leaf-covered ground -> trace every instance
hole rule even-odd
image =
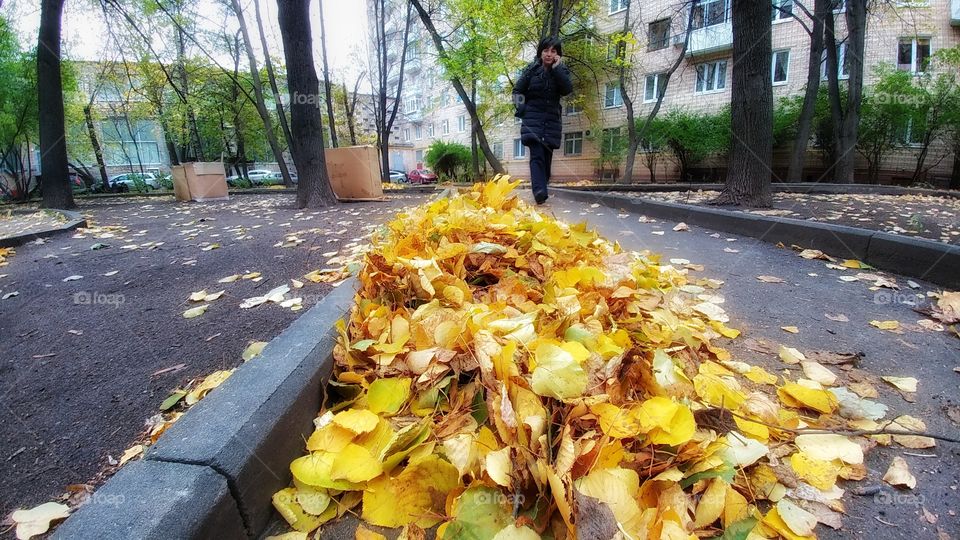
[[[218,370],[233,368],[242,362],[242,353],[251,342],[267,341],[279,334],[299,313],[272,301],[241,310],[240,303],[284,285],[291,286],[287,298],[301,297],[303,309],[311,307],[331,289],[329,283],[313,283],[305,274],[343,264],[336,258],[367,242],[362,236],[404,207],[425,200],[425,195],[396,195],[381,203],[342,204],[332,210],[295,210],[293,195],[235,196],[230,202],[177,204],[172,197],[92,200],[80,202],[92,228],[53,237],[40,244],[26,244],[0,257],[0,408],[0,516],[58,498],[71,484],[76,494],[113,466],[145,429],[144,422],[155,414],[173,389]],[[198,305],[188,298],[201,290],[223,294],[209,302],[202,316],[184,319],[183,312]],[[220,283],[221,279],[239,274],[235,282]],[[242,275],[257,273],[259,278],[242,279]],[[297,290],[294,278],[304,285]]]
[[[803,537],[861,534],[906,518],[903,538],[949,534],[957,522],[953,508],[941,499],[956,489],[955,448],[938,446],[933,439],[904,433],[955,431],[956,413],[952,395],[960,301],[956,294],[926,290],[927,318],[910,311],[913,322],[902,321],[903,302],[881,302],[879,292],[901,291],[898,278],[873,272],[856,261],[824,262],[825,254],[777,249],[755,243],[738,250],[740,239],[671,224],[554,201],[546,210],[584,216],[628,250],[665,242],[664,254],[623,251],[586,228],[558,223],[511,198],[503,181],[398,217],[368,255],[354,312],[342,330],[333,385],[338,399],[319,415],[305,455],[291,463],[294,485],[275,494],[274,505],[302,539],[320,526],[320,537],[381,537],[338,517],[353,511],[369,525],[404,528],[401,537],[416,538],[435,524],[444,538],[569,538],[574,530],[583,538]],[[899,429],[900,435],[857,436],[837,431],[884,429]],[[874,516],[851,495],[859,489],[881,507]],[[861,290],[874,294],[874,306],[847,303]],[[927,365],[909,361],[919,343],[927,347]],[[716,263],[721,277],[691,258],[693,254]],[[737,300],[726,304],[730,281]],[[926,288],[922,283],[906,282],[911,291]]]
[[[956,245],[960,243],[960,198],[952,198],[918,195],[825,194],[775,193],[773,208],[764,210],[745,210],[751,213],[830,223],[886,232],[907,236],[931,239]],[[651,193],[633,194],[633,196],[663,201],[692,204],[704,204],[719,195],[717,191],[698,191],[691,192]]]
[[[54,213],[40,210],[27,214],[14,213],[9,210],[0,210],[0,238],[32,233],[48,230],[48,229],[61,226],[64,220],[62,215]]]

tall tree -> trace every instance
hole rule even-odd
[[[847,0],[845,13],[847,33],[845,54],[843,59],[845,71],[848,75],[846,103],[842,103],[839,83],[840,61],[835,24],[834,10],[829,10],[825,15],[825,41],[827,61],[828,91],[833,127],[833,147],[836,161],[833,167],[835,183],[850,183],[854,181],[855,151],[857,145],[860,116],[863,95],[865,36],[866,30],[867,0]]]
[[[822,58],[824,47],[824,28],[826,15],[833,7],[832,0],[814,0],[814,10],[812,14],[805,8],[801,2],[794,2],[796,6],[806,12],[812,18],[812,25],[808,28],[804,25],[810,35],[810,48],[808,56],[807,80],[803,102],[797,122],[797,129],[793,148],[791,153],[786,180],[792,182],[801,182],[803,178],[803,170],[815,112],[818,93],[820,88]],[[781,9],[779,4],[773,9]]]
[[[330,183],[325,161],[322,120],[319,109],[305,100],[297,100],[296,96],[316,96],[319,92],[319,82],[314,63],[309,14],[310,0],[277,0],[278,16],[287,68],[288,91],[290,96],[291,131],[293,136],[292,156],[298,171],[297,204],[299,208],[328,206],[338,204]]]
[[[714,203],[746,206],[769,207],[772,203],[771,176],[773,125],[773,107],[771,65],[772,48],[771,39],[771,25],[772,3],[768,1],[746,0],[732,0],[733,54],[731,116],[732,142],[725,187]]]
[[[292,187],[293,183],[274,130],[272,118],[266,108],[257,62],[242,9],[238,0],[232,0],[232,5],[238,20],[250,67],[250,73],[256,101],[256,107],[264,126],[264,131],[281,173],[285,187]]]
[[[331,82],[329,73],[327,57],[326,36],[323,8],[324,0],[318,0],[319,10],[319,17],[321,32],[321,45],[325,98],[327,109],[327,115],[332,148],[338,147],[338,143],[333,104],[333,97],[331,89]]]
[[[64,0],[42,0],[37,52],[37,66],[40,154],[42,181],[42,207],[67,209],[76,208],[69,179],[67,151],[66,147],[63,91],[61,69],[61,22]]]
[[[259,0],[254,0],[255,13],[261,45],[265,59],[265,66],[269,82],[273,95],[279,122],[289,149],[292,144],[292,137],[290,131],[289,125],[281,98],[271,57],[263,25],[260,9],[260,5]]]
[[[393,9],[397,9],[397,4],[383,0],[372,0],[373,7],[374,47],[376,65],[371,72],[371,82],[374,86],[374,112],[378,146],[380,150],[382,182],[389,181],[390,162],[389,158],[390,138],[400,106],[404,80],[404,76],[411,24],[411,6],[407,3],[402,29],[388,27],[387,21],[391,19]],[[395,74],[392,69],[394,64],[392,60],[399,54],[400,62]]]
[[[460,77],[456,74],[448,72],[452,83],[470,117],[472,126],[476,126],[475,132],[479,146],[494,172],[502,175],[505,171],[503,166],[492,150],[479,117],[476,103],[466,89]],[[448,58],[448,52],[443,40],[433,21],[431,13],[426,10],[420,0],[410,0],[410,4],[415,8],[422,22],[432,39],[441,62],[445,62]]]
[[[346,81],[342,81],[342,97],[345,119],[347,124],[350,141],[351,146],[357,146],[355,118],[357,103],[359,96],[359,86],[365,74],[365,71],[357,77],[352,94],[348,93]]]

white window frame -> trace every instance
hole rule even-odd
[[[408,142],[411,140],[410,133],[410,129],[408,128],[404,128],[403,133],[403,138],[404,142]]]
[[[726,81],[728,69],[728,64],[727,60],[719,60],[715,61],[702,63],[695,66],[695,86],[694,93],[697,95],[705,95],[724,92],[726,89]],[[708,84],[706,78],[701,79],[699,71],[702,66],[708,74],[711,65],[713,68],[713,88],[708,89]],[[723,67],[723,79],[719,78],[721,64]],[[704,81],[702,89],[698,88],[702,79]]]
[[[604,144],[608,142],[611,147],[608,151],[613,153],[614,147],[619,140],[621,142],[624,135],[621,127],[603,128],[601,132],[600,148],[602,153]]]
[[[796,8],[795,0],[772,0],[773,5],[772,24],[777,24],[789,21],[794,19],[793,12]],[[791,6],[791,14],[786,14],[777,7],[781,7],[788,2]]]
[[[417,124],[414,128],[415,139],[418,140],[422,140],[422,126]]]
[[[503,143],[498,141],[492,143],[492,151],[494,155],[497,159],[503,159]]]
[[[434,138],[435,131],[435,127],[433,122],[431,122],[427,127],[427,136],[432,138],[433,136]]]
[[[604,91],[604,109],[609,109],[621,107],[623,104],[622,92],[620,88],[619,82],[609,82],[605,84]],[[608,100],[611,88],[613,88],[613,95],[612,104]]]
[[[694,20],[693,30],[697,30],[710,27],[715,26],[729,22],[732,16],[731,9],[731,0],[704,0],[696,6],[703,9],[704,20],[700,22],[701,26],[697,26],[698,22]],[[724,15],[722,20],[712,24],[708,24],[706,19],[708,10],[707,6],[718,2],[723,4]]]
[[[789,83],[790,64],[791,58],[790,49],[781,49],[773,51],[771,65],[771,78],[773,86],[783,86]],[[786,78],[782,81],[777,81],[776,76],[777,58],[781,53],[786,53],[786,66],[784,70]]]
[[[838,44],[838,80],[845,80],[849,78],[849,73],[846,62],[847,45],[845,42]],[[821,63],[821,80],[823,81],[827,80],[827,67],[826,50],[823,51]]]
[[[933,46],[933,41],[931,37],[927,36],[916,36],[912,37],[902,37],[897,40],[896,62],[898,69],[901,64],[899,62],[899,48],[902,43],[910,39],[911,51],[911,60],[910,69],[901,71],[907,71],[913,75],[917,76],[925,74],[926,70],[920,71],[918,59],[918,45],[920,41],[925,41],[929,49],[927,59],[928,63],[927,70],[929,70],[929,65],[934,53]]]
[[[576,103],[572,101],[566,101],[564,105],[564,115],[570,116],[580,114],[583,112],[583,106]]]
[[[584,135],[583,131],[577,131],[575,132],[569,132],[564,134],[563,143],[563,156],[579,156],[583,154],[583,143]],[[567,143],[571,143],[572,145],[577,147],[577,151],[573,152],[568,152]]]
[[[465,115],[460,115],[458,118],[458,131],[461,132],[465,132],[466,128]]]
[[[513,155],[514,159],[526,159],[526,146],[523,145],[521,138],[515,138],[513,141]]]
[[[628,0],[608,0],[608,15],[612,15],[620,13],[626,10]],[[616,4],[616,10],[614,8]]]
[[[643,97],[643,103],[656,103],[658,96],[658,91],[665,75],[664,73],[647,74],[644,80]],[[652,76],[654,79],[654,95],[650,98],[647,93],[649,80]],[[664,96],[666,91],[664,87]]]
[[[655,20],[648,23],[648,30],[647,34],[648,44],[647,51],[650,52],[661,50],[669,48],[671,41],[671,31],[672,19],[668,17]],[[665,40],[655,42],[664,45],[655,49],[651,47],[654,42],[650,40],[654,24],[666,23],[667,29],[667,35]]]
[[[448,135],[449,133],[449,119],[445,119],[441,121],[441,134],[444,135]]]

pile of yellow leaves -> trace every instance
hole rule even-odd
[[[843,509],[837,478],[863,478],[863,451],[870,441],[830,433],[796,435],[786,428],[871,428],[879,418],[851,392],[836,392],[811,379],[788,380],[734,359],[714,341],[739,336],[709,290],[721,285],[715,280],[688,281],[685,270],[661,264],[657,255],[626,252],[582,225],[568,225],[543,215],[510,194],[518,183],[501,176],[459,195],[434,201],[397,217],[374,236],[348,323],[341,322],[330,389],[337,400],[322,411],[305,447],[310,453],[290,463],[294,485],[275,494],[274,506],[293,528],[306,534],[355,507],[365,523],[386,527],[404,527],[404,538],[420,537],[423,528],[438,526],[437,538],[643,538],[689,539],[726,534],[725,538],[812,538],[817,522],[836,524]]]
[[[6,248],[0,247],[0,266],[4,266],[8,264],[7,258],[15,255],[15,250],[12,248]]]

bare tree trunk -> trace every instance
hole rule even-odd
[[[186,58],[184,29],[178,25],[175,30],[177,43],[177,54],[175,71],[180,83],[180,90],[187,114],[188,139],[192,148],[192,152],[188,151],[182,152],[188,162],[190,157],[198,161],[204,161],[204,154],[203,150],[195,113],[189,99],[188,82],[186,71]]]
[[[89,137],[95,156],[102,184],[105,191],[109,190],[109,182],[100,142],[96,132],[95,125],[93,121],[91,109],[91,104],[88,103],[83,109],[84,116]]]
[[[259,0],[254,0],[255,14],[258,27],[258,31],[265,59],[265,66],[268,77],[268,81],[272,91],[279,120],[288,148],[292,146],[292,138],[289,125],[277,83],[274,69],[263,27],[261,14]]]
[[[323,9],[323,0],[318,0],[319,10],[319,17],[321,33],[321,42],[322,62],[325,93],[328,119],[331,141],[331,146],[335,148],[338,147],[338,143],[333,105],[333,99],[331,89],[331,85],[328,67],[326,43],[326,36]]]
[[[354,114],[356,103],[356,98],[353,99],[353,105],[351,108],[351,100],[346,88],[345,80],[342,84],[343,96],[343,102],[348,128],[349,135],[352,147],[357,145],[354,121]]]
[[[847,30],[847,49],[845,60],[849,71],[847,103],[840,126],[840,143],[836,179],[840,183],[850,183],[854,182],[855,152],[858,140],[858,131],[863,92],[863,76],[866,24],[867,0],[847,0],[846,16]]]
[[[478,147],[477,142],[477,131],[480,125],[471,118],[471,134],[470,138],[471,144],[471,165],[473,176],[473,181],[478,181],[480,178],[480,164]],[[471,100],[476,102],[476,94],[477,80],[474,78],[471,82]]]
[[[277,139],[269,112],[267,111],[263,95],[263,91],[256,59],[252,46],[242,10],[238,0],[231,0],[237,16],[250,66],[250,72],[256,99],[255,105],[264,125],[265,135],[280,169],[285,187],[293,187],[293,183]]]
[[[771,68],[771,22],[772,2],[751,0],[733,0],[733,62],[732,75],[731,124],[733,141],[728,166],[726,185],[714,203],[766,207],[772,205],[771,179],[773,108]]]
[[[293,140],[291,152],[298,171],[297,202],[299,208],[328,206],[338,204],[330,183],[325,160],[322,122],[319,109],[311,104],[298,102],[292,98],[297,95],[318,95],[319,85],[314,63],[309,14],[310,0],[278,0],[278,16],[287,68],[288,91],[291,98],[290,117]]]
[[[786,180],[790,182],[802,182],[804,165],[811,132],[813,118],[820,86],[820,70],[824,44],[824,20],[826,13],[832,9],[832,4],[830,0],[815,0],[808,64],[807,80],[803,103],[798,120],[797,132],[789,163]]]
[[[42,0],[37,52],[39,124],[41,169],[42,173],[42,206],[48,208],[59,208],[64,209],[75,208],[72,191],[69,180],[65,135],[65,124],[63,94],[60,62],[61,22],[64,0]]]
[[[559,36],[562,12],[563,0],[551,0],[551,5],[548,36],[552,36],[556,37]]]
[[[471,119],[471,124],[476,123],[478,143],[485,157],[496,174],[502,174],[506,172],[500,161],[493,153],[485,134],[484,129],[478,115],[475,102],[471,100],[459,78],[454,76],[451,81],[462,101]],[[410,4],[416,9],[422,21],[432,38],[441,60],[448,57],[440,35],[429,14],[423,6],[420,0],[410,0]]]
[[[634,106],[633,101],[626,89],[627,85],[627,62],[626,53],[627,47],[625,43],[618,44],[617,58],[621,63],[619,71],[619,82],[622,99],[627,115],[628,148],[625,156],[624,171],[619,183],[627,184],[631,183],[637,153],[640,143],[636,128]],[[632,4],[632,0],[628,0],[624,16],[623,31],[624,37],[630,30],[630,19]]]

